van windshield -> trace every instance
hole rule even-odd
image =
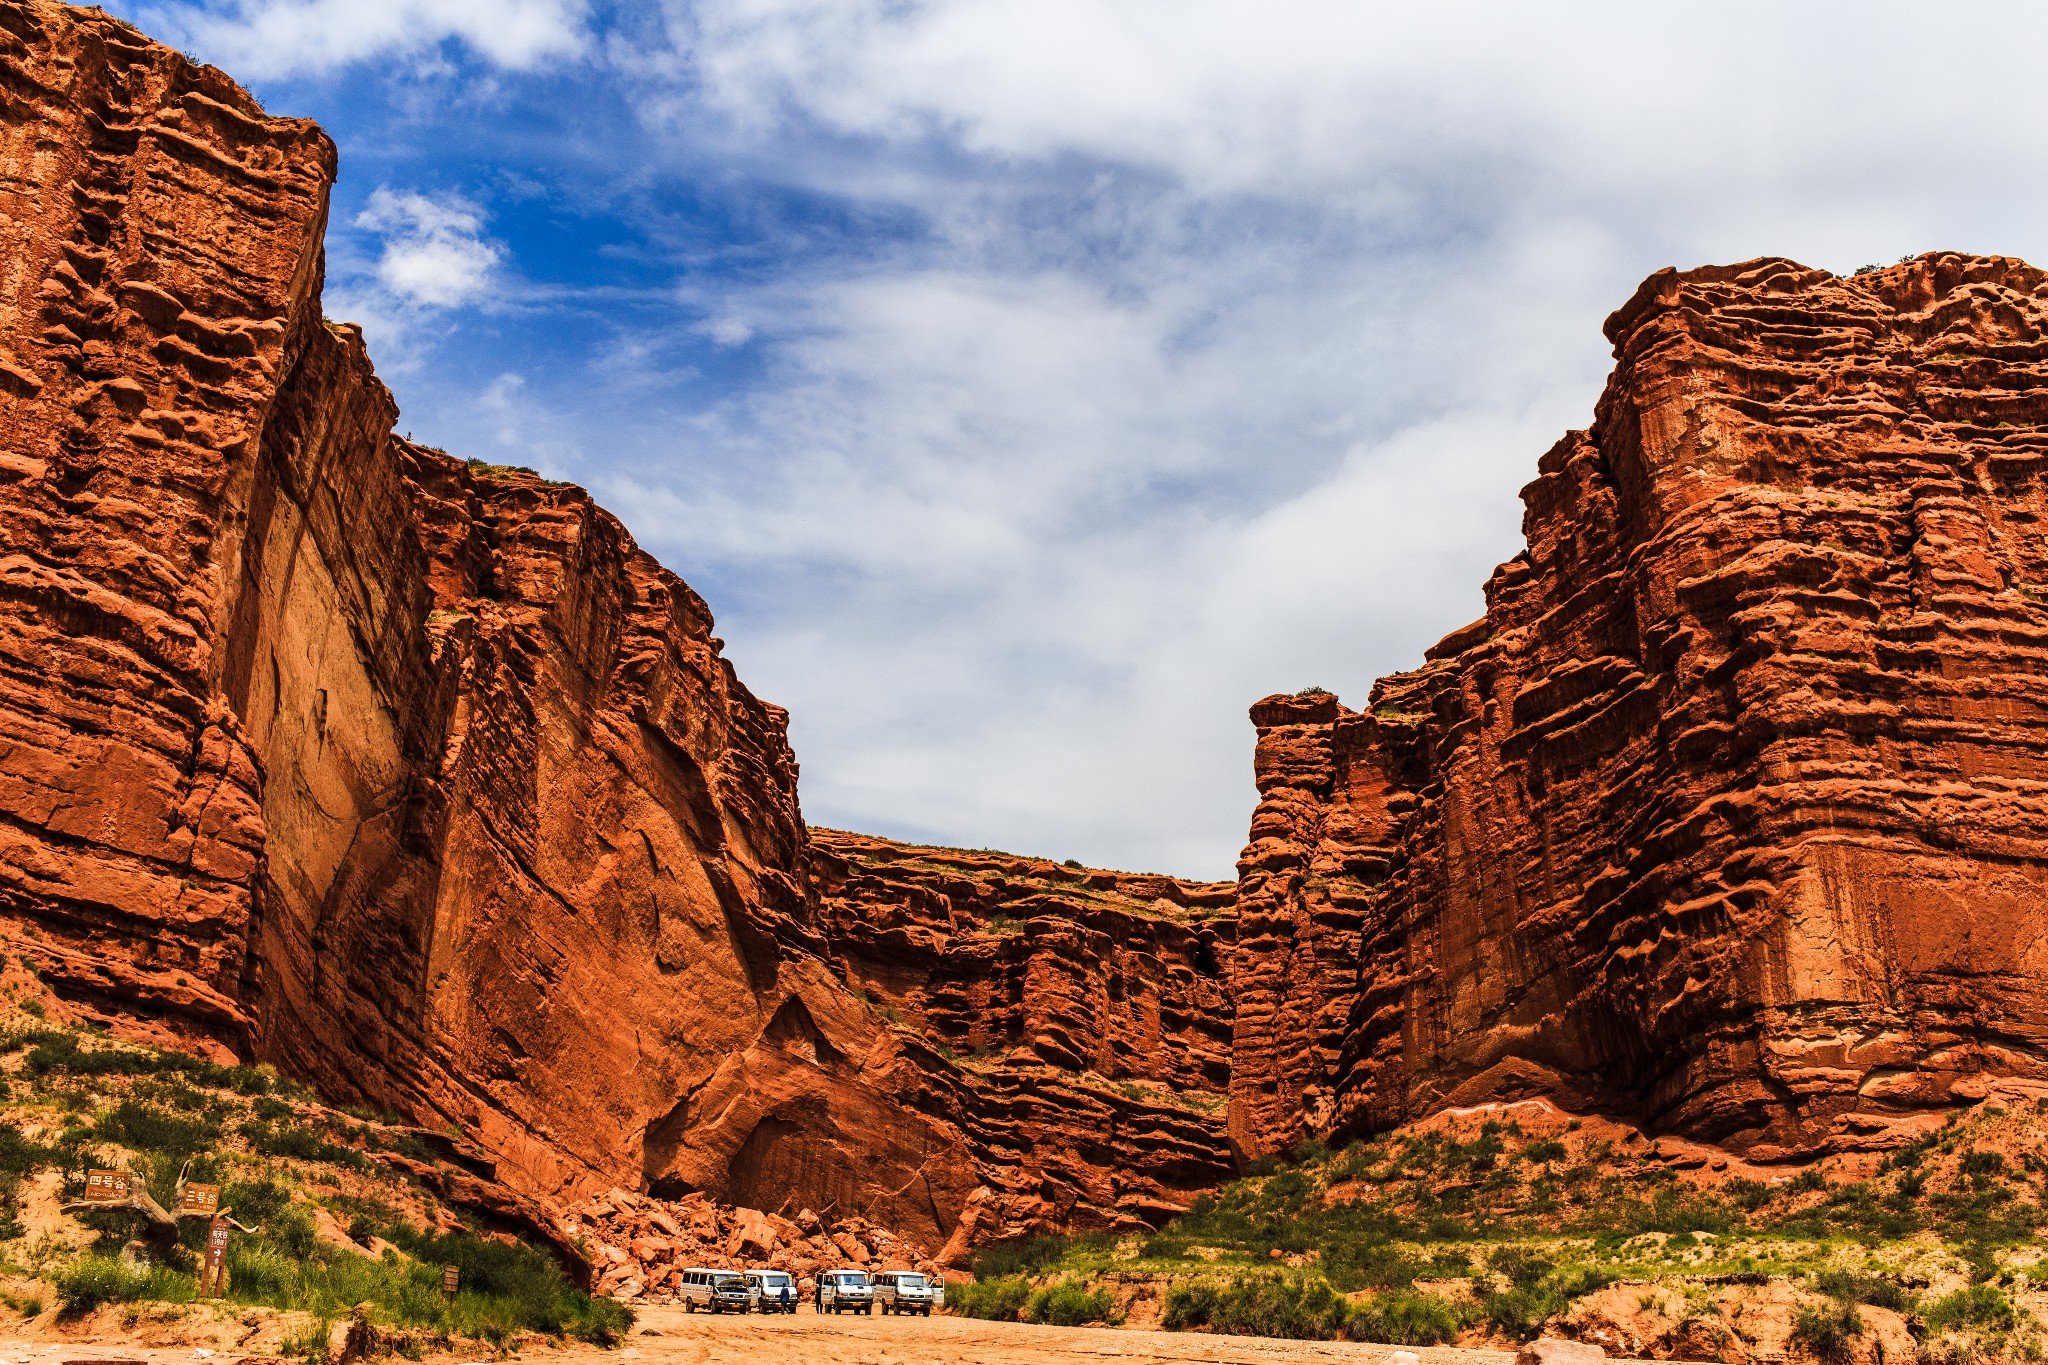
[[[745,1281],[739,1275],[721,1275],[714,1277],[714,1286],[721,1289],[732,1288],[745,1290]]]
[[[836,1284],[841,1287],[854,1288],[867,1286],[866,1276],[858,1274],[840,1274],[835,1277]]]
[[[922,1274],[911,1273],[898,1275],[896,1279],[899,1287],[907,1289],[921,1289],[925,1287],[925,1280]]]

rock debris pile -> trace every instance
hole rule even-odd
[[[798,1275],[803,1296],[811,1295],[818,1271],[842,1268],[919,1270],[935,1276],[946,1272],[925,1250],[858,1216],[827,1221],[806,1208],[793,1217],[719,1204],[699,1194],[668,1202],[616,1188],[581,1202],[559,1225],[566,1236],[581,1241],[594,1269],[596,1291],[622,1299],[674,1303],[679,1277],[686,1268],[738,1269],[773,1268]]]

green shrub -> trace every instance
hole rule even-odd
[[[994,1242],[976,1252],[972,1268],[977,1279],[998,1279],[1021,1275],[1029,1276],[1058,1263],[1076,1243],[1072,1238],[1049,1236]]]
[[[1802,1306],[1796,1311],[1790,1342],[1825,1365],[1839,1365],[1850,1360],[1853,1354],[1853,1339],[1863,1333],[1864,1325],[1854,1304],[1836,1301],[1827,1304]]]
[[[1087,1282],[1077,1277],[1067,1277],[1052,1285],[1038,1290],[1031,1295],[1022,1312],[1023,1321],[1037,1324],[1070,1327],[1092,1323],[1121,1321],[1121,1316],[1107,1287],[1087,1288]]]
[[[87,1255],[53,1275],[62,1317],[76,1317],[105,1304],[140,1300],[189,1301],[196,1296],[192,1279],[165,1269],[137,1270],[129,1267],[111,1255]]]
[[[1489,1268],[1502,1275],[1517,1289],[1534,1289],[1554,1268],[1554,1263],[1531,1249],[1516,1245],[1504,1245],[1495,1249],[1488,1260]]]
[[[99,1140],[121,1145],[140,1152],[162,1153],[181,1158],[197,1154],[218,1135],[212,1126],[202,1121],[184,1118],[131,1100],[124,1100],[95,1124],[94,1133]]]
[[[1815,1276],[1815,1289],[1842,1303],[1860,1303],[1901,1312],[1909,1311],[1914,1305],[1914,1297],[1898,1284],[1884,1277],[1841,1269],[1829,1269]]]
[[[360,1170],[369,1170],[372,1164],[366,1155],[354,1148],[330,1141],[316,1130],[293,1123],[256,1120],[241,1125],[239,1132],[261,1154],[305,1161],[340,1165]]]
[[[1975,1176],[1996,1176],[2005,1170],[2005,1157],[2000,1153],[1995,1151],[1973,1150],[1962,1155],[1959,1169],[1965,1174]]]
[[[1930,1328],[1968,1327],[1999,1331],[2010,1331],[2018,1321],[2012,1301],[1993,1284],[1976,1284],[1938,1299],[1927,1308],[1924,1319]]]
[[[1323,1271],[1337,1289],[1347,1293],[1369,1288],[1376,1289],[1406,1288],[1412,1285],[1421,1267],[1389,1243],[1365,1244],[1337,1242],[1324,1245],[1321,1250]]]
[[[1206,1281],[1179,1282],[1169,1289],[1163,1306],[1162,1326],[1171,1331],[1206,1327],[1216,1332],[1305,1340],[1330,1340],[1340,1337],[1352,1317],[1352,1306],[1320,1276],[1254,1274],[1238,1276],[1222,1286]]]
[[[278,1082],[259,1068],[222,1065],[173,1051],[108,1046],[82,1047],[80,1033],[55,1027],[41,1026],[13,1032],[0,1039],[0,1051],[28,1048],[23,1065],[29,1075],[40,1080],[60,1071],[73,1076],[120,1076],[181,1075],[200,1085],[233,1090],[244,1095],[266,1094],[276,1090],[309,1097],[302,1086]]]
[[[1464,1324],[1458,1306],[1444,1297],[1429,1293],[1397,1290],[1376,1296],[1357,1311],[1347,1326],[1347,1335],[1356,1340],[1414,1346],[1440,1345],[1453,1340]]]
[[[1021,1276],[1011,1276],[947,1286],[946,1306],[965,1317],[997,1321],[1018,1321],[1032,1295],[1032,1287],[1028,1279]]]
[[[1531,1338],[1545,1321],[1564,1306],[1561,1296],[1539,1287],[1517,1287],[1501,1292],[1481,1295],[1479,1307],[1481,1315],[1488,1324],[1501,1334],[1517,1340]]]
[[[1163,1299],[1161,1326],[1168,1331],[1196,1330],[1210,1323],[1221,1300],[1222,1288],[1214,1282],[1206,1280],[1180,1280],[1170,1285]]]

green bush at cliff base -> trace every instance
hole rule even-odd
[[[1862,1334],[1865,1326],[1854,1304],[1835,1301],[1826,1304],[1803,1306],[1796,1311],[1790,1342],[1824,1365],[1842,1365],[1854,1357],[1854,1338]]]
[[[1003,1279],[1016,1276],[1033,1276],[1058,1265],[1073,1254],[1096,1250],[1105,1250],[1115,1244],[1116,1238],[1108,1234],[1083,1234],[1076,1236],[1048,1236],[1007,1240],[990,1243],[976,1253],[971,1270],[979,1280]]]
[[[61,1317],[78,1317],[104,1304],[143,1300],[177,1302],[190,1301],[198,1297],[192,1277],[162,1268],[145,1271],[130,1267],[111,1255],[88,1255],[54,1274]]]
[[[1981,1328],[1997,1332],[2011,1331],[2017,1323],[2017,1315],[2011,1299],[1997,1287],[1987,1284],[1978,1284],[1956,1291],[1933,1302],[1926,1310],[1925,1320],[1928,1327],[1938,1330],[1952,1328]]]
[[[1376,1296],[1357,1310],[1347,1326],[1346,1334],[1355,1340],[1413,1346],[1439,1345],[1452,1341],[1466,1324],[1458,1305],[1437,1294],[1404,1290],[1394,1290]]]
[[[1086,1280],[1069,1277],[1032,1293],[1022,1312],[1023,1321],[1037,1324],[1059,1326],[1080,1326],[1095,1323],[1116,1323],[1123,1318],[1107,1287],[1088,1288]]]
[[[631,1309],[571,1287],[555,1262],[539,1251],[462,1233],[433,1237],[414,1233],[407,1248],[418,1260],[389,1255],[378,1261],[312,1241],[309,1221],[286,1208],[258,1235],[238,1237],[228,1255],[228,1301],[308,1312],[323,1318],[344,1316],[357,1304],[370,1303],[375,1317],[396,1326],[423,1329],[500,1343],[521,1331],[570,1337],[599,1345],[618,1344],[635,1321]],[[81,1258],[54,1275],[61,1311],[75,1317],[109,1302],[190,1302],[199,1298],[194,1274],[168,1267],[133,1269],[106,1251]],[[451,1299],[441,1291],[441,1265],[461,1266],[463,1290]]]
[[[1206,1327],[1215,1332],[1306,1340],[1332,1340],[1342,1335],[1353,1314],[1352,1305],[1320,1276],[1253,1273],[1234,1277],[1228,1281],[1198,1280],[1177,1282],[1168,1290],[1163,1305],[1162,1326],[1171,1331]]]
[[[946,1306],[959,1315],[991,1321],[1018,1321],[1033,1292],[1031,1282],[1022,1276],[1009,1276],[963,1284],[949,1285],[946,1292]]]

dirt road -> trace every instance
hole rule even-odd
[[[522,1349],[508,1359],[532,1365],[1070,1365],[1381,1365],[1395,1346],[1301,1342],[1156,1331],[1041,1327],[946,1317],[818,1316],[807,1307],[793,1316],[687,1314],[675,1308],[641,1307],[637,1326],[624,1349],[605,1351],[585,1346]],[[0,1365],[252,1365],[278,1359],[252,1342],[238,1350],[218,1332],[240,1329],[237,1314],[222,1312],[219,1324],[205,1307],[166,1306],[145,1321],[124,1323],[114,1309],[102,1310],[102,1321],[78,1325],[55,1336],[0,1336]],[[1422,1365],[1510,1365],[1512,1353],[1492,1350],[1422,1348]],[[431,1356],[423,1365],[481,1365],[486,1356]]]
[[[564,1352],[558,1359],[578,1365],[1067,1365],[1068,1361],[1098,1365],[1339,1365],[1343,1362],[1373,1365],[1398,1348],[1378,1345],[1292,1342],[1186,1333],[1077,1328],[1065,1329],[944,1317],[817,1316],[807,1309],[794,1316],[715,1316],[644,1307],[631,1343],[624,1352]],[[1425,1365],[1508,1365],[1509,1352],[1436,1348],[1419,1351]]]

